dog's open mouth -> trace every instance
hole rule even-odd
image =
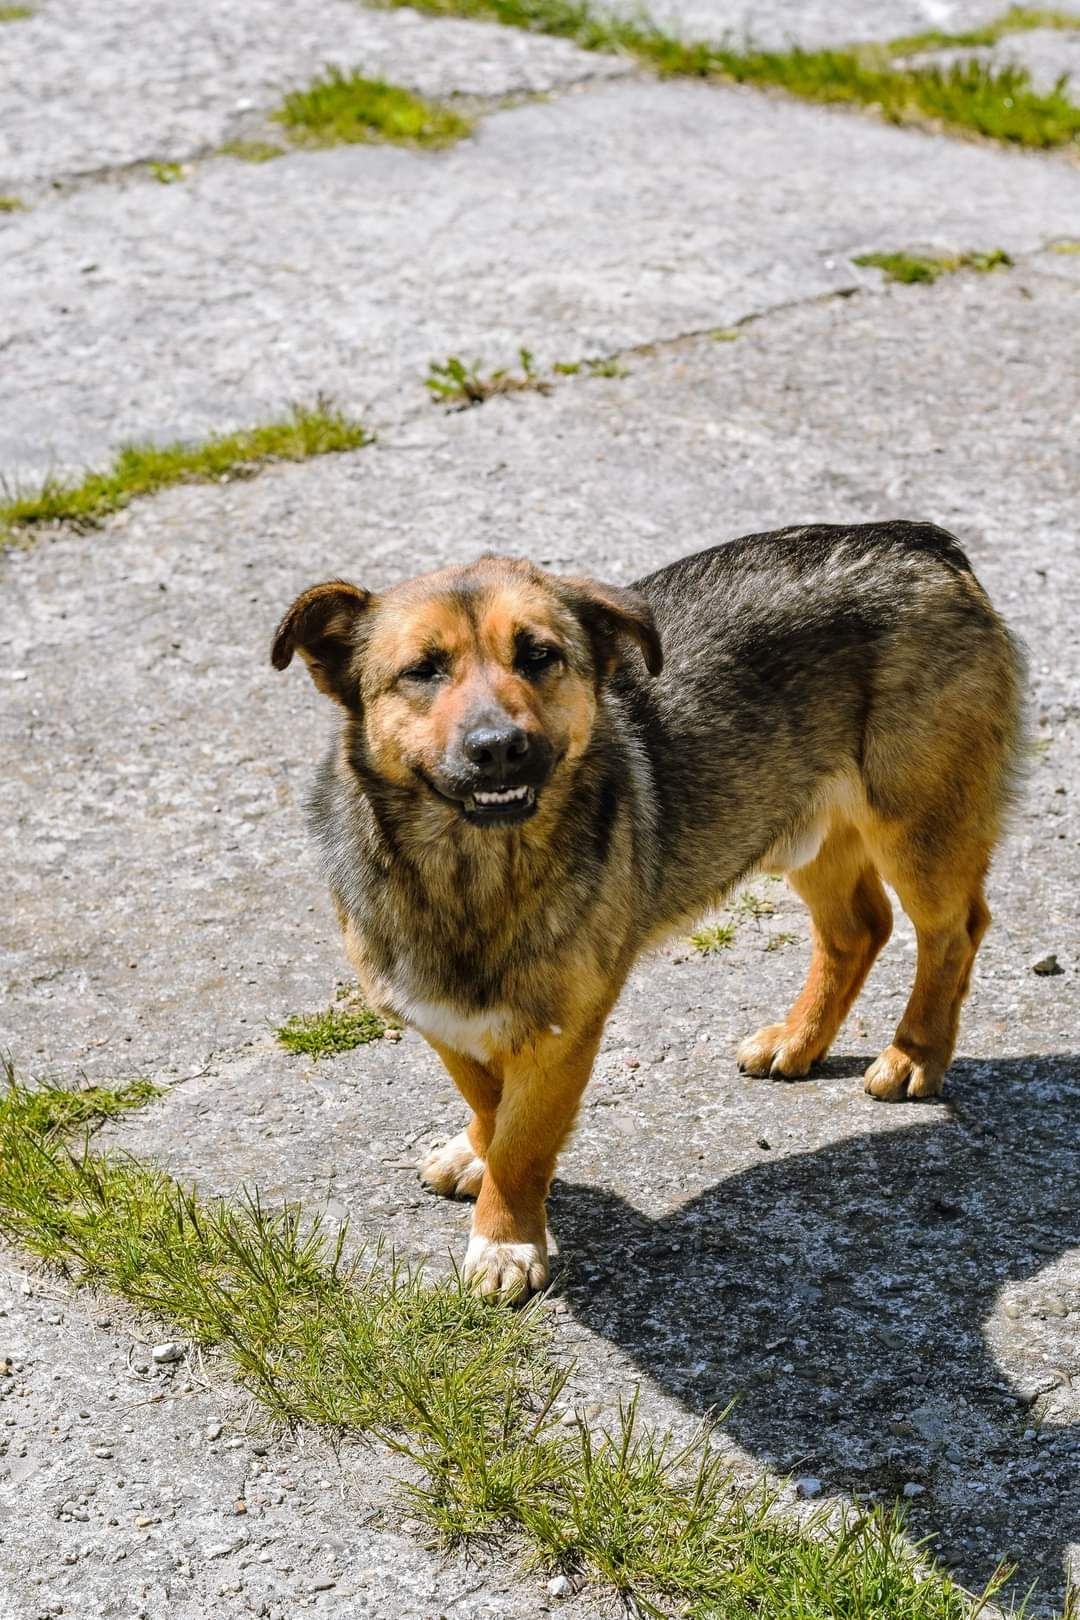
[[[476,790],[461,801],[467,819],[479,823],[523,821],[532,814],[536,806],[536,790],[532,786],[522,785],[517,787],[483,790]]]

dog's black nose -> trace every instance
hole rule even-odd
[[[530,742],[528,734],[520,727],[509,725],[498,727],[481,727],[467,733],[463,741],[463,751],[469,762],[478,767],[486,777],[501,778],[521,765],[529,754]]]

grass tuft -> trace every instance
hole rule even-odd
[[[109,470],[89,473],[77,482],[49,477],[35,493],[13,493],[0,504],[0,540],[17,540],[19,532],[50,523],[71,523],[78,527],[92,527],[136,498],[179,483],[217,481],[246,474],[269,461],[292,461],[359,448],[372,442],[371,434],[321,399],[314,408],[295,406],[285,420],[214,437],[200,443],[134,444],[121,448]]]
[[[518,353],[520,371],[501,369],[484,375],[480,369],[481,362],[466,363],[457,356],[450,356],[444,363],[431,362],[425,384],[435,403],[442,404],[453,410],[465,410],[498,395],[531,390],[543,394],[549,393],[552,386],[537,373],[532,352],[523,346]]]
[[[324,146],[382,141],[416,147],[437,148],[449,145],[472,133],[472,121],[449,107],[426,100],[385,81],[330,68],[307,88],[291,92],[273,115],[296,143]]]
[[[712,78],[778,90],[809,101],[860,106],[893,123],[926,125],[1034,148],[1066,146],[1080,141],[1080,108],[1069,99],[1065,76],[1051,90],[1037,91],[1027,70],[1011,63],[996,67],[974,58],[945,65],[903,65],[894,58],[924,46],[931,35],[908,36],[889,45],[860,45],[823,49],[762,49],[747,43],[687,39],[663,30],[642,11],[623,17],[596,10],[588,0],[377,0],[386,7],[405,5],[431,15],[474,18],[572,40],[585,50],[629,54],[664,76]],[[997,26],[1004,32],[1035,26],[1072,27],[1066,14],[1013,8]],[[972,35],[933,35],[934,45],[972,44]],[[1053,24],[1029,19],[1058,18]]]
[[[199,1200],[160,1172],[127,1158],[69,1149],[61,1133],[138,1104],[132,1089],[75,1093],[83,1102],[59,1100],[53,1088],[24,1088],[10,1075],[0,1102],[0,1232],[81,1284],[109,1287],[197,1344],[219,1346],[236,1378],[276,1419],[375,1434],[412,1460],[411,1505],[446,1543],[512,1536],[531,1561],[614,1586],[630,1614],[732,1620],[973,1620],[1012,1572],[1003,1569],[979,1599],[911,1555],[898,1517],[881,1509],[845,1511],[838,1529],[821,1516],[804,1525],[783,1516],[770,1490],[741,1488],[705,1432],[681,1449],[641,1425],[633,1397],[608,1433],[562,1422],[569,1371],[552,1360],[544,1310],[535,1304],[520,1311],[494,1308],[457,1280],[431,1287],[396,1263],[347,1255],[347,1232],[330,1233],[294,1204],[271,1212],[253,1195],[237,1206]]]
[[[142,1106],[164,1093],[145,1079],[137,1079],[117,1088],[90,1086],[74,1089],[40,1081],[32,1088],[20,1087],[10,1060],[4,1060],[3,1089],[0,1093],[0,1118],[6,1109],[16,1114],[23,1129],[42,1141],[81,1130],[94,1128],[107,1119]]]
[[[871,253],[858,256],[852,261],[856,266],[878,268],[884,271],[887,280],[907,284],[934,283],[940,276],[966,270],[984,273],[1013,266],[1012,258],[1001,249],[941,257],[912,255],[903,252],[887,253]]]
[[[731,921],[704,926],[692,933],[689,937],[689,941],[693,948],[702,955],[716,954],[721,950],[729,948],[735,937],[737,925]]]
[[[354,1005],[331,1006],[323,1012],[291,1016],[275,1033],[279,1044],[289,1052],[318,1059],[347,1051],[381,1038],[389,1027],[382,1018],[368,1008]]]
[[[8,214],[23,211],[26,206],[19,197],[11,194],[0,194],[0,214]]]

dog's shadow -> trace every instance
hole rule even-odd
[[[825,1487],[890,1500],[908,1490],[913,1533],[933,1535],[936,1554],[967,1584],[980,1588],[1003,1557],[1019,1565],[1017,1583],[1037,1582],[1040,1600],[1060,1605],[1065,1587],[1062,1552],[1080,1533],[1080,1291],[1039,1275],[1080,1239],[1080,1060],[1053,1056],[954,1065],[945,1105],[909,1109],[900,1123],[808,1153],[762,1163],[719,1183],[657,1222],[617,1196],[590,1186],[557,1181],[550,1197],[550,1220],[566,1262],[560,1287],[577,1319],[627,1352],[641,1371],[695,1413],[721,1410],[735,1400],[723,1426],[750,1455],[781,1470],[820,1477]],[[833,1059],[832,1071],[856,1073],[855,1060]]]

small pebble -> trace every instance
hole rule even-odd
[[[337,1576],[324,1575],[315,1578],[309,1585],[309,1590],[313,1592],[327,1591],[333,1589],[337,1583]]]
[[[94,1448],[93,1457],[103,1460],[113,1459],[114,1453],[110,1447],[104,1445]]]
[[[912,1481],[904,1484],[902,1491],[903,1496],[909,1499],[913,1499],[925,1494],[926,1487],[921,1484]]]
[[[806,1499],[814,1499],[821,1495],[824,1486],[821,1479],[811,1476],[804,1476],[795,1481],[797,1496]]]
[[[216,1422],[208,1425],[205,1431],[205,1437],[207,1441],[215,1441],[220,1438],[223,1432],[223,1424]]]
[[[550,1596],[560,1598],[572,1595],[574,1590],[572,1582],[564,1575],[558,1575],[547,1582],[547,1591]]]
[[[757,1146],[764,1151],[771,1151],[771,1145],[767,1138],[763,1137],[757,1138]]]
[[[187,1347],[185,1343],[178,1341],[169,1341],[154,1346],[151,1352],[154,1362],[158,1364],[167,1364],[181,1361],[186,1353]]]
[[[1040,976],[1053,976],[1061,974],[1063,970],[1059,963],[1056,953],[1048,952],[1036,958],[1030,965],[1032,972]]]

